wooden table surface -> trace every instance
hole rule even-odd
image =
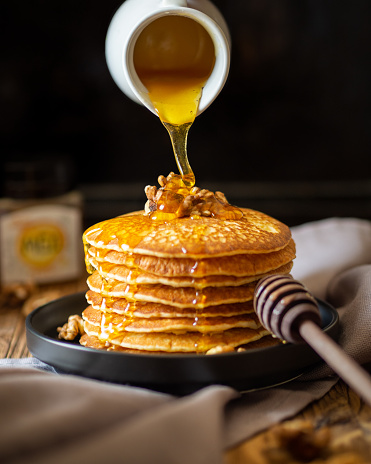
[[[323,398],[311,404],[295,417],[271,428],[257,435],[235,448],[227,452],[225,458],[226,464],[296,464],[306,462],[321,464],[346,464],[371,463],[371,408],[367,405],[350,389],[340,380]],[[22,358],[31,356],[27,348],[25,330],[25,316],[30,310],[51,299],[86,289],[85,278],[80,281],[64,284],[44,286],[33,291],[25,304],[7,301],[3,291],[0,295],[0,358]]]

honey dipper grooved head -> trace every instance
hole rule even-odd
[[[320,326],[320,315],[318,305],[315,299],[308,291],[303,284],[286,275],[273,275],[264,278],[259,281],[256,287],[254,297],[254,308],[259,318],[262,325],[280,339],[293,343],[299,343],[303,340],[299,332],[299,328],[301,321],[310,319]]]

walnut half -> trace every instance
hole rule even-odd
[[[63,325],[62,327],[58,327],[57,330],[58,334],[58,338],[70,341],[74,340],[78,335],[84,335],[84,323],[82,317],[78,315],[72,315],[68,317],[68,322]]]

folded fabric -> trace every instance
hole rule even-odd
[[[328,285],[331,279],[343,271],[364,264],[371,264],[371,223],[365,220],[349,218],[331,218],[325,220],[301,225],[292,229],[297,248],[297,255],[292,272],[296,279],[301,280],[317,298],[326,298]]]
[[[169,463],[216,464],[223,462],[223,451],[269,426],[295,414],[312,401],[324,395],[338,379],[330,369],[322,363],[298,379],[279,387],[241,394],[226,386],[211,386],[182,398],[138,388],[115,385],[68,375],[57,375],[52,368],[36,360],[0,360],[0,463],[65,463],[126,462],[131,464],[153,462]],[[317,297],[325,298],[339,310],[341,324],[340,345],[360,363],[371,363],[371,222],[354,219],[330,219],[300,226],[293,229],[298,255],[293,271],[294,277],[302,281]]]

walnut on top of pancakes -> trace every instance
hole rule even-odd
[[[149,185],[145,187],[145,193],[148,199],[145,205],[145,213],[155,219],[170,219],[191,216],[215,217],[225,219],[239,219],[244,215],[240,209],[229,204],[224,194],[219,191],[214,192],[194,186],[188,189],[182,180],[181,176],[172,172],[166,177],[161,174],[158,178],[159,188]]]

